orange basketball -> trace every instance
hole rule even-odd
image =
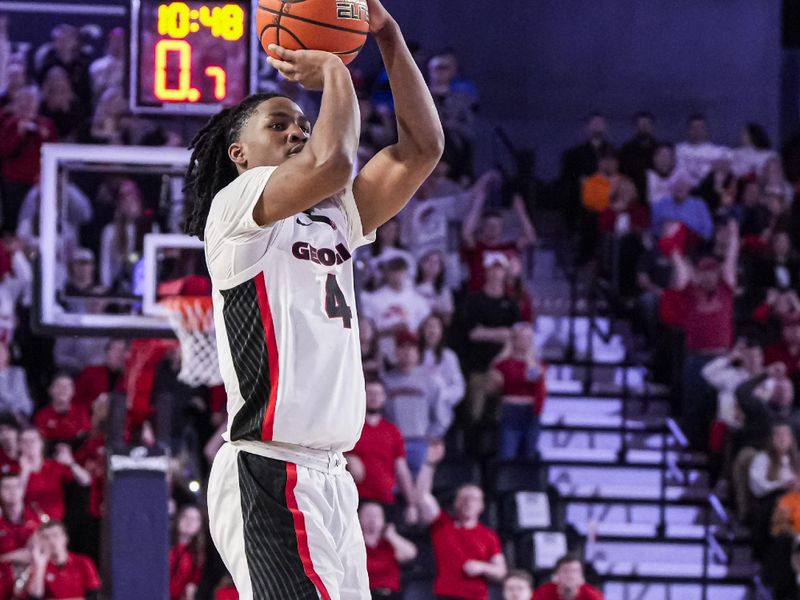
[[[305,49],[323,50],[337,54],[346,65],[356,57],[366,42],[369,26],[368,6],[365,0],[260,0],[257,15],[257,29],[262,46],[266,50],[269,44],[276,44],[292,50]],[[277,57],[267,51],[270,56]]]

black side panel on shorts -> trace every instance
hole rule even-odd
[[[285,491],[287,478],[285,462],[240,451],[238,458],[238,465],[242,507],[245,549],[255,600],[318,600],[319,596],[314,585],[305,573],[299,553],[293,517],[286,503]]]
[[[231,428],[231,440],[262,440],[262,427],[270,395],[270,378],[266,337],[254,279],[250,280],[231,289],[220,292],[224,300],[223,313],[233,364],[239,383],[241,393],[245,403],[235,416]]]

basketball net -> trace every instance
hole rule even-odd
[[[223,383],[219,368],[215,334],[212,300],[210,296],[173,296],[158,302],[164,308],[170,324],[180,342],[181,356],[181,368],[177,378],[182,382],[193,387],[202,385],[215,386]]]

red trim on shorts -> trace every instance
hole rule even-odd
[[[265,276],[261,274],[255,278],[255,284],[260,312],[264,329],[268,353],[270,384],[269,396],[267,408],[262,426],[262,441],[269,441],[273,439],[274,422],[279,382],[279,360],[273,320],[266,288]]]
[[[287,479],[285,491],[287,506],[292,514],[297,542],[298,550],[305,574],[310,579],[317,589],[321,596],[322,600],[332,600],[325,586],[320,577],[315,571],[311,558],[308,543],[308,537],[305,525],[305,518],[298,506],[294,492],[297,482],[297,467],[295,464],[286,462],[287,475]]]

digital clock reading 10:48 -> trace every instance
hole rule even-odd
[[[250,0],[206,1],[133,0],[133,41],[136,73],[132,73],[132,102],[134,110],[145,112],[207,113],[216,110],[220,104],[232,104],[238,102],[248,94],[252,78],[251,67],[252,28]]]
[[[205,4],[194,10],[186,2],[173,2],[169,4],[163,4],[158,7],[158,31],[160,35],[166,35],[176,39],[186,38],[191,33],[197,32],[203,27],[209,28],[213,36],[230,41],[238,41],[244,34],[244,12],[241,6],[234,4],[210,7]]]

